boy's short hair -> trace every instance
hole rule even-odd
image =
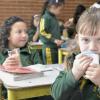
[[[81,16],[78,21],[77,25],[76,26],[76,32],[79,34],[83,34],[96,35],[94,34],[98,33],[98,31],[100,28],[99,29],[100,25],[100,8],[98,8],[92,7],[94,8],[90,8],[85,11]]]

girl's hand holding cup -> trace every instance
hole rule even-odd
[[[10,51],[8,51],[8,58],[6,58],[6,59],[3,64],[3,65],[5,68],[6,69],[15,69],[21,66],[20,55],[18,47],[17,49],[14,49]]]

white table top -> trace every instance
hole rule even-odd
[[[0,71],[0,78],[3,82],[3,83],[7,88],[16,89],[14,88],[18,89],[17,88],[33,87],[46,85],[50,85],[54,82],[60,71],[61,69],[62,71],[62,65],[56,64],[52,64],[50,65],[46,65],[48,67],[48,66],[53,68],[51,69],[53,70],[44,71],[44,76],[36,78],[28,79],[19,81],[15,81],[10,77],[9,76],[11,75],[7,75],[10,73]],[[44,66],[46,66],[44,65],[42,65]]]

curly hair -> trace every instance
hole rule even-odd
[[[24,20],[17,16],[12,16],[10,17],[4,21],[3,26],[1,28],[1,32],[0,30],[1,36],[1,51],[5,49],[8,49],[8,37],[9,37],[12,25],[16,23],[17,22],[24,22]]]

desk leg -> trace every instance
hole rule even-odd
[[[57,63],[62,64],[62,50],[60,48],[58,51],[58,60],[59,62]]]
[[[14,91],[9,89],[7,90],[8,94],[8,100],[17,100],[15,92],[12,92]]]

